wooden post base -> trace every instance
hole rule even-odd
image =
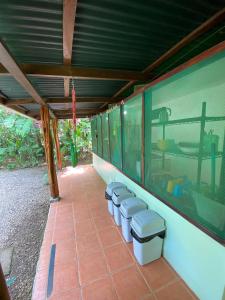
[[[10,297],[7,285],[5,279],[1,265],[0,263],[0,299],[3,300],[10,300]]]
[[[61,197],[57,196],[59,197],[50,197],[50,203],[52,203],[60,201]]]
[[[54,159],[53,144],[51,133],[50,124],[50,118],[49,111],[47,107],[42,107],[41,110],[41,117],[43,130],[44,138],[45,152],[48,169],[48,174],[51,197],[54,198],[52,199],[59,198],[59,191],[57,177]]]

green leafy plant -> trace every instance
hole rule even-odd
[[[36,166],[44,161],[44,149],[41,140],[40,130],[38,122],[35,122],[30,119],[21,116],[17,114],[12,113],[3,108],[0,108],[0,166],[5,167],[10,170],[16,168],[23,167]]]
[[[11,113],[4,108],[0,108],[0,167],[4,167],[10,170],[17,168],[30,167],[38,165],[45,161],[45,156],[42,138],[42,134],[40,130],[40,125],[39,123],[15,113]],[[87,119],[78,119],[77,121],[76,140],[78,160],[86,161],[90,161],[91,139],[90,121]],[[64,164],[65,166],[70,160],[70,149],[72,134],[72,125],[70,120],[59,120],[59,133],[60,147]]]
[[[78,156],[78,160],[90,162],[91,140],[91,130],[90,123],[89,119],[78,119],[77,121],[76,132],[76,148]],[[64,166],[70,159],[71,144],[72,136],[72,129],[73,131],[72,125],[70,120],[60,120],[59,123],[59,136],[61,147],[61,149],[62,155],[64,159]]]

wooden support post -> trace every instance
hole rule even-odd
[[[55,165],[54,161],[53,144],[50,127],[50,118],[49,111],[47,107],[42,106],[41,109],[41,116],[42,124],[44,139],[45,151],[46,159],[48,167],[48,174],[50,189],[52,200],[55,201],[59,200],[59,193],[57,177]]]
[[[9,292],[7,286],[3,272],[1,265],[1,262],[0,265],[0,299],[3,300],[10,300]]]
[[[60,146],[58,134],[58,119],[56,118],[52,120],[53,136],[55,144],[56,150],[57,159],[58,165],[59,170],[62,170],[62,161],[60,149]]]

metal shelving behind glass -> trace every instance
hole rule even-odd
[[[172,125],[178,125],[198,123],[200,124],[200,138],[199,149],[198,153],[194,154],[190,154],[184,153],[183,152],[176,149],[176,151],[164,151],[157,149],[153,149],[152,147],[152,153],[157,154],[161,154],[162,160],[162,165],[164,169],[165,163],[165,155],[170,155],[182,157],[190,159],[197,159],[198,161],[197,172],[197,186],[200,186],[201,178],[202,161],[211,158],[211,155],[207,153],[204,153],[203,149],[205,129],[206,122],[208,122],[225,121],[225,116],[212,116],[210,117],[206,116],[206,102],[202,102],[202,112],[201,116],[197,117],[179,119],[171,120],[164,122],[152,122],[151,125],[153,127],[158,127],[162,126],[163,130],[163,140],[165,140],[166,136],[166,127]],[[225,151],[223,148],[223,152],[219,152],[215,153],[215,158],[217,158],[221,157],[225,155]]]

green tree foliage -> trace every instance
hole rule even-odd
[[[41,140],[39,124],[35,122],[28,118],[23,117],[18,114],[15,114],[7,111],[3,108],[0,108],[0,166],[6,167],[9,169],[20,167],[24,167],[33,166],[37,165],[44,160],[44,149]]]
[[[40,127],[40,123],[15,113],[10,112],[0,106],[0,167],[5,167],[10,169],[36,166],[45,161],[45,156]],[[78,119],[77,121],[76,140],[78,159],[83,161],[90,159],[91,140],[90,121],[87,119]],[[70,147],[72,136],[72,125],[70,120],[59,120],[59,132],[60,146],[63,160],[65,166],[70,160]]]
[[[89,119],[78,119],[77,121],[76,132],[76,146],[78,158],[79,161],[89,160],[91,148],[91,130],[90,123]],[[61,147],[62,157],[63,155],[64,160],[64,164],[68,161],[70,160],[72,135],[73,130],[71,121],[69,120],[61,120],[59,123],[59,136]]]

